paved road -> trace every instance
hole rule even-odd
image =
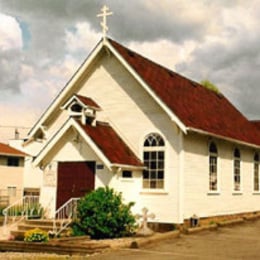
[[[220,260],[224,259],[233,260],[233,259],[254,260],[260,259],[260,220],[257,221],[243,224],[241,224],[231,227],[222,228],[216,231],[207,231],[195,234],[187,235],[183,235],[179,238],[164,241],[141,248],[137,249],[121,249],[119,250],[91,256],[90,259],[97,260],[105,259],[108,260],[116,260],[120,259],[127,260],[136,260],[140,259],[145,260],[170,259],[177,260],[200,259]]]

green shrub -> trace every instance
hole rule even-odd
[[[78,217],[77,221],[73,223],[72,227],[74,235],[90,235],[91,238],[99,239],[104,238],[113,238],[127,236],[131,235],[134,233],[136,225],[135,218],[131,212],[131,207],[135,204],[133,203],[123,204],[122,197],[121,193],[116,193],[113,189],[107,188],[100,188],[88,194],[79,201],[78,208]]]
[[[221,94],[220,89],[219,91],[218,87],[208,80],[202,80],[200,84],[204,87],[218,94]]]
[[[48,234],[48,233],[38,228],[34,228],[36,229],[29,230],[25,232],[25,234],[24,241],[29,242],[48,242],[49,239]]]

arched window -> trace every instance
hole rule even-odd
[[[234,191],[240,191],[241,189],[241,176],[240,159],[240,153],[239,149],[235,148],[234,151],[234,159],[233,172],[234,180],[233,178],[234,182]]]
[[[217,191],[218,187],[218,178],[217,165],[218,155],[217,146],[212,141],[209,146],[209,190],[212,191]]]
[[[143,172],[143,188],[152,189],[163,189],[164,187],[164,167],[165,157],[164,148],[165,144],[163,139],[160,135],[155,133],[150,133],[146,138],[144,142],[144,147],[143,158],[144,164],[146,168]]]
[[[259,178],[259,154],[257,153],[255,153],[254,158],[254,191],[260,191]]]

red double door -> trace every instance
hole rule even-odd
[[[58,167],[57,195],[56,208],[57,210],[61,206],[67,201],[71,198],[82,197],[94,189],[95,185],[95,171],[96,165],[94,161],[86,161],[84,162],[59,162]]]

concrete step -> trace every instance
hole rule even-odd
[[[24,240],[24,236],[26,231],[38,228],[47,232],[52,231],[53,231],[53,220],[46,220],[39,219],[35,220],[25,220],[17,225],[17,227],[15,230],[11,230],[10,233],[15,239],[16,240]],[[56,224],[57,228],[58,228],[68,222],[66,221],[56,221]],[[66,228],[66,229],[62,231],[61,236],[67,232],[68,230],[68,228]]]
[[[22,231],[26,231],[31,230],[37,228],[38,228],[47,232],[51,230],[53,230],[53,226],[49,225],[51,226],[43,225],[34,225],[36,226],[24,224],[19,224],[21,225],[18,225],[17,229]]]
[[[23,223],[27,225],[36,226],[53,226],[53,220],[51,219],[27,219],[29,220],[24,220]],[[57,220],[56,222],[56,226],[60,226],[65,222],[67,222],[67,220]]]

